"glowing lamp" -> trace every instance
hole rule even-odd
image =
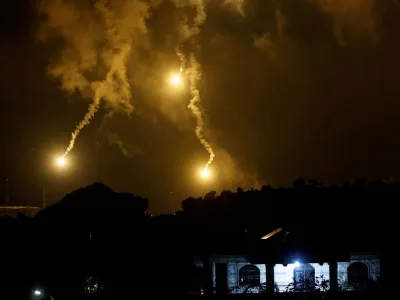
[[[301,264],[297,261],[294,262],[294,267],[299,267],[300,265]]]
[[[35,290],[34,293],[36,295],[41,295],[42,294],[41,291],[37,290]]]

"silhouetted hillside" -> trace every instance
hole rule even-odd
[[[77,224],[83,225],[89,223],[91,227],[95,224],[101,224],[108,221],[119,222],[128,218],[131,220],[143,216],[148,207],[148,200],[125,193],[116,193],[106,186],[100,183],[96,183],[87,187],[79,189],[67,195],[58,203],[41,211],[34,218],[41,222],[74,225]]]

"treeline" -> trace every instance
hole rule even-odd
[[[379,237],[390,231],[388,227],[392,226],[397,210],[397,202],[400,197],[400,184],[380,181],[370,181],[358,180],[352,183],[348,182],[341,185],[325,186],[315,180],[297,179],[291,187],[277,188],[266,186],[259,190],[253,190],[244,191],[239,187],[236,192],[224,191],[218,195],[213,191],[200,198],[188,198],[182,202],[182,215],[193,221],[220,224],[224,226],[234,226],[247,229],[262,235],[266,230],[276,227],[284,227],[293,229],[306,228],[322,236],[338,234],[342,236],[347,234],[351,236],[355,232],[360,236],[367,235],[371,239]]]

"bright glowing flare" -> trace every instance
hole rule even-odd
[[[208,179],[210,176],[211,175],[208,169],[206,168],[204,168],[201,174],[201,177],[204,179]]]
[[[180,74],[176,74],[171,77],[171,82],[173,85],[177,85],[181,84],[181,78]]]
[[[66,165],[66,160],[64,156],[60,157],[59,157],[56,162],[58,166],[63,167]]]

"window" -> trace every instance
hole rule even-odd
[[[365,264],[361,262],[354,262],[349,265],[347,269],[348,277],[348,283],[350,284],[354,284],[365,283],[368,279],[368,266]]]
[[[239,271],[239,285],[242,286],[252,285],[256,286],[260,285],[260,270],[257,266],[253,265],[247,265],[242,267]]]
[[[311,291],[315,290],[315,270],[313,266],[309,264],[302,264],[295,268],[294,269],[294,276],[293,274],[294,282],[294,290],[297,291]]]

